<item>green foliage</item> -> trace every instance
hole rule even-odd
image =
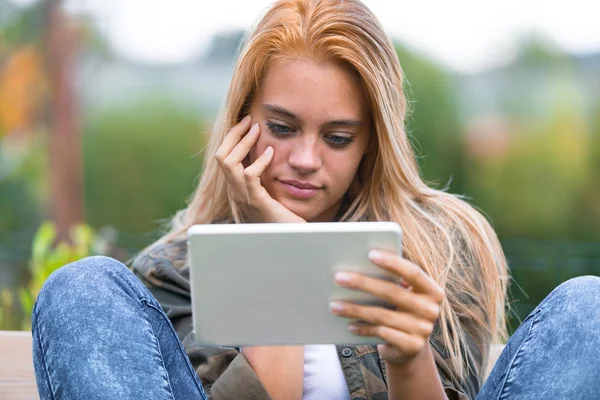
[[[589,240],[598,240],[597,227],[600,223],[600,211],[598,207],[597,174],[595,165],[597,136],[590,131],[590,126],[585,115],[568,101],[559,101],[567,96],[557,90],[557,99],[549,105],[544,118],[540,120],[530,120],[526,124],[517,118],[504,117],[511,122],[511,131],[506,133],[510,144],[505,153],[496,159],[469,159],[468,182],[468,194],[474,196],[476,204],[486,211],[494,222],[501,237],[506,238]]]
[[[121,232],[144,233],[154,229],[158,220],[166,218],[185,206],[185,200],[192,192],[201,169],[201,158],[197,154],[202,148],[201,128],[196,114],[172,103],[151,99],[137,102],[123,108],[107,110],[86,120],[84,135],[85,184],[86,206],[89,223],[93,226],[111,225]]]
[[[15,232],[24,227],[29,226],[37,221],[39,217],[38,209],[38,205],[33,197],[27,182],[22,179],[11,177],[0,181],[0,245],[11,238],[3,238],[1,232]]]
[[[19,329],[30,330],[30,319],[35,301],[44,283],[52,273],[62,266],[84,258],[92,254],[92,246],[95,236],[94,231],[86,224],[77,225],[72,230],[71,236],[72,242],[60,241],[56,243],[57,238],[54,224],[50,222],[44,222],[39,228],[33,240],[31,258],[29,268],[30,279],[26,285],[17,288],[15,292],[5,289],[0,293],[0,326],[8,325],[9,316],[14,320],[19,312],[25,317]]]
[[[502,245],[511,267],[511,275],[512,279],[510,300],[512,312],[509,320],[511,332],[515,330],[525,317],[559,284],[577,276],[600,274],[600,246],[593,242],[537,241],[519,239],[503,241]]]
[[[10,238],[3,239],[1,232],[17,232],[25,227],[31,227],[35,229],[40,222],[40,216],[41,194],[43,186],[43,182],[47,159],[43,139],[32,143],[27,151],[20,155],[15,155],[17,151],[6,147],[6,141],[0,141],[0,246],[10,247]]]
[[[581,205],[579,209],[579,214],[584,218],[579,218],[578,225],[581,229],[587,232],[594,232],[595,236],[598,237],[598,228],[600,225],[600,100],[599,98],[593,108],[593,116],[591,130],[592,131],[589,148],[590,170],[586,181],[582,186],[581,195]]]
[[[16,315],[16,310],[13,293],[9,289],[5,288],[0,291],[0,328],[3,329],[12,328],[11,324],[16,320],[15,313]]]
[[[43,4],[39,1],[26,6],[18,6],[9,2],[4,1],[0,1],[0,51],[2,42],[9,46],[25,43],[41,43],[43,35]]]
[[[547,37],[534,33],[530,33],[525,35],[521,38],[517,56],[516,65],[520,67],[540,67],[545,68],[551,66],[567,67],[571,65],[571,60],[567,53],[563,50],[554,42]]]
[[[425,57],[396,44],[396,49],[404,74],[404,89],[409,105],[409,112],[406,122],[407,130],[418,153],[422,176],[427,182],[437,183],[437,187],[444,187],[450,180],[454,181],[451,186],[453,192],[462,192],[463,188],[463,152],[461,144],[459,117],[452,77],[448,72]]]

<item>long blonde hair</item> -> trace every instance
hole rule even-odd
[[[469,319],[482,335],[498,339],[505,337],[505,298],[508,273],[505,258],[495,233],[484,217],[457,196],[428,187],[420,177],[417,161],[404,127],[407,104],[403,91],[403,74],[394,47],[371,11],[358,0],[280,0],[269,9],[250,34],[236,64],[225,104],[215,124],[206,150],[204,171],[189,206],[173,219],[171,231],[158,242],[180,238],[191,225],[223,221],[246,222],[229,195],[226,180],[214,157],[226,134],[244,116],[269,65],[275,58],[302,57],[320,61],[333,61],[348,66],[360,76],[373,118],[374,146],[365,156],[359,168],[349,206],[340,221],[397,221],[403,229],[403,256],[421,266],[445,291],[446,297],[442,304],[439,325],[450,359],[450,366],[456,377],[463,377],[466,372],[465,352],[470,352],[462,322]],[[484,371],[474,371],[481,377]]]

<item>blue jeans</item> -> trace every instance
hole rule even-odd
[[[206,395],[196,374],[171,323],[156,300],[135,275],[121,263],[107,257],[90,257],[63,267],[52,274],[43,286],[35,304],[32,317],[33,355],[37,385],[41,399],[207,399]]]
[[[510,339],[477,397],[477,400],[532,399],[572,400],[600,398],[600,277],[585,276],[572,279],[560,285],[549,294],[523,322]]]
[[[206,394],[169,320],[153,296],[123,264],[105,257],[91,257],[58,269],[46,282],[37,300],[33,313],[33,355],[37,384],[41,399],[207,399]],[[523,323],[511,338],[476,400],[595,399],[600,391],[600,277],[579,277],[562,284],[549,295]]]

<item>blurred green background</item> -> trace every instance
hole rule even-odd
[[[164,65],[137,63],[115,54],[89,17],[63,13],[58,1],[34,1],[26,5],[0,0],[0,329],[26,329],[31,298],[44,276],[35,265],[55,265],[84,253],[109,255],[124,261],[160,235],[160,225],[185,205],[200,173],[203,146],[225,91],[243,31],[232,31],[215,36],[209,51],[187,62]],[[396,40],[396,48],[407,79],[406,89],[412,108],[407,124],[426,180],[436,187],[449,186],[451,192],[465,195],[490,218],[499,235],[513,274],[511,326],[515,327],[552,288],[571,277],[600,272],[600,52],[570,55],[541,35],[529,35],[519,41],[517,56],[505,65],[471,73],[457,73]],[[77,223],[92,227],[82,246],[72,229]],[[46,220],[54,221],[55,230],[39,229]],[[64,250],[79,242],[78,252]],[[61,241],[68,244],[57,252]]]

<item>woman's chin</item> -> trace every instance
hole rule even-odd
[[[309,203],[311,202],[305,203],[299,202],[288,199],[282,199],[278,200],[281,204],[289,210],[296,215],[309,222],[315,219],[319,214],[319,210],[315,210],[315,206]]]
[[[330,218],[325,215],[325,210],[319,208],[317,209],[314,205],[309,203],[303,204],[298,204],[295,202],[288,202],[280,201],[286,208],[296,215],[308,222],[330,222],[333,220],[333,216]]]

